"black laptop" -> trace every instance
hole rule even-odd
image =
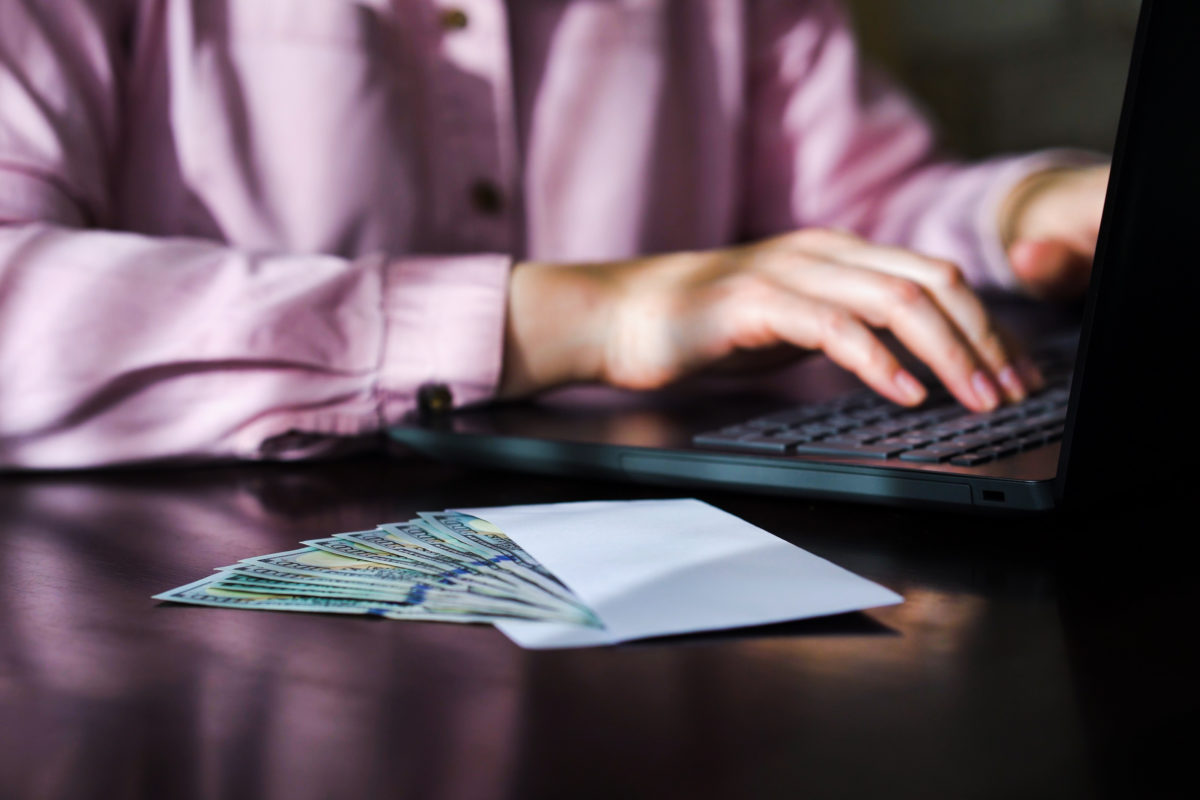
[[[1179,491],[1187,483],[1195,440],[1190,385],[1197,366],[1195,325],[1200,257],[1200,138],[1194,107],[1200,99],[1200,4],[1190,0],[1144,0],[1135,41],[1091,285],[1084,306],[1071,310],[998,300],[992,310],[1022,336],[1049,379],[1044,392],[986,415],[971,413],[936,391],[917,409],[895,406],[867,391],[852,377],[818,355],[765,377],[700,376],[658,393],[631,393],[598,386],[566,389],[529,402],[496,405],[449,414],[421,414],[390,430],[391,437],[430,456],[495,467],[568,475],[592,475],[687,486],[713,486],[812,497],[931,506],[1039,511],[1123,502],[1143,491]]]

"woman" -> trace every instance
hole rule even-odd
[[[425,382],[446,383],[458,404],[528,394],[569,381],[600,380],[646,389],[739,353],[782,344],[825,352],[896,403],[918,404],[926,391],[876,338],[873,328],[888,327],[965,405],[981,411],[1037,388],[1037,370],[1005,346],[969,285],[1019,287],[1038,295],[1077,292],[1087,278],[1107,171],[1065,151],[963,165],[940,156],[927,125],[900,94],[862,68],[844,18],[831,0],[464,0],[453,5],[390,0],[0,0],[0,466],[54,468],[193,457],[284,458],[327,452],[339,438],[369,432],[402,417]]]

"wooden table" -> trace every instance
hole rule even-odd
[[[243,557],[291,548],[300,540],[451,506],[678,496],[687,491],[473,471],[406,457],[372,456],[319,464],[0,477],[0,790],[3,798],[626,798],[1013,798],[1171,795],[1170,777],[1190,761],[1194,711],[1190,570],[1164,542],[1168,523],[1140,507],[1104,509],[1103,518],[1129,527],[1137,555],[1102,547],[1087,534],[1096,521],[1000,519],[707,492],[702,498],[905,595],[903,605],[862,613],[740,631],[573,651],[524,652],[491,628],[160,605],[149,597]]]

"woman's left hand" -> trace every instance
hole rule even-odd
[[[1014,272],[1024,289],[1036,298],[1067,299],[1081,295],[1088,285],[1109,175],[1109,165],[1056,169],[1034,174],[1017,186],[1010,194],[1001,211],[1001,231]]]

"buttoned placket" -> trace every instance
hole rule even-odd
[[[430,66],[426,90],[431,181],[437,193],[435,221],[438,247],[447,252],[515,252],[519,245],[519,177],[511,58],[506,8],[501,0],[450,0],[439,4],[429,24],[435,27],[434,63]]]

